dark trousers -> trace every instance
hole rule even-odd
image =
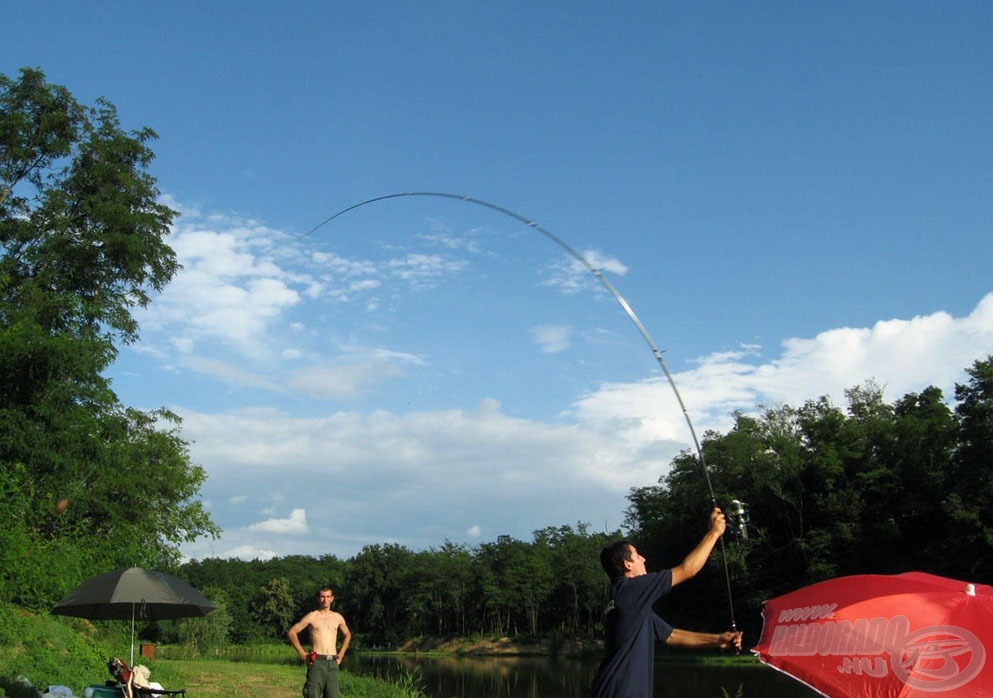
[[[307,675],[303,691],[303,698],[340,698],[338,682],[339,674],[339,669],[336,659],[329,655],[319,655],[315,662],[308,667]]]

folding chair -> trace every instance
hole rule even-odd
[[[117,687],[122,691],[124,698],[169,698],[177,696],[186,698],[186,689],[170,690],[155,688],[147,685],[147,676],[133,670],[122,660],[113,657],[108,660],[108,668],[111,674],[117,682]]]

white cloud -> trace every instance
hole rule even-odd
[[[293,372],[287,379],[288,388],[315,398],[332,399],[350,401],[363,396],[372,385],[387,379],[400,377],[404,374],[396,364],[386,361],[373,361],[369,362],[340,365],[312,365]]]
[[[377,385],[386,381],[403,377],[405,366],[423,366],[427,364],[426,358],[407,352],[402,352],[379,347],[366,347],[358,345],[339,346],[340,353],[335,363],[321,362],[295,368],[285,377],[287,389],[315,398],[352,401],[364,396]],[[292,358],[300,358],[300,352],[292,352]]]
[[[195,355],[190,355],[181,359],[182,364],[196,373],[216,379],[226,384],[239,386],[259,388],[279,393],[283,387],[271,379],[247,369],[242,366],[218,360]]]
[[[227,558],[239,558],[245,560],[255,560],[266,561],[280,556],[278,552],[270,549],[260,548],[250,545],[240,545],[227,550],[223,556]],[[221,557],[213,554],[198,555],[199,560],[205,557]]]
[[[331,252],[310,251],[306,241],[235,216],[204,216],[192,209],[172,230],[169,241],[183,267],[151,305],[138,313],[143,335],[142,352],[230,386],[249,387],[280,393],[296,390],[317,398],[356,399],[383,381],[403,376],[402,366],[424,364],[424,358],[390,348],[370,349],[359,355],[360,347],[342,346],[342,338],[333,335],[340,327],[317,311],[352,303],[372,315],[393,298],[442,284],[448,276],[460,274],[468,263],[451,255],[402,252],[381,260],[355,259]],[[328,351],[340,346],[341,357],[327,358]],[[300,307],[310,303],[303,318]],[[380,333],[388,333],[389,327],[381,326]]]
[[[292,510],[288,518],[280,519],[269,519],[265,521],[249,525],[248,530],[261,533],[292,534],[305,534],[309,532],[305,510],[301,508]]]
[[[446,255],[430,254],[409,254],[404,257],[390,260],[385,264],[391,275],[408,283],[415,289],[434,286],[447,276],[463,271],[468,266],[466,262]]]
[[[232,494],[253,493],[256,499],[280,491],[295,506],[313,512],[308,523],[312,531],[330,530],[328,536],[312,536],[315,546],[346,546],[344,554],[353,554],[362,546],[394,537],[413,547],[433,546],[472,528],[506,532],[508,520],[523,515],[524,522],[534,520],[534,512],[541,512],[537,524],[523,532],[576,519],[571,510],[592,488],[602,500],[608,489],[614,528],[620,524],[623,497],[632,482],[650,484],[665,464],[664,460],[634,462],[636,454],[617,444],[613,436],[570,425],[552,425],[507,417],[496,403],[485,402],[472,412],[459,410],[401,415],[385,412],[368,414],[335,413],[321,419],[301,419],[267,409],[223,415],[182,414],[184,435],[193,441],[196,461],[211,464],[207,489],[230,489]],[[254,525],[254,544],[272,548],[278,543],[267,535],[278,531]],[[214,509],[226,529],[237,524],[245,506],[235,510]],[[299,550],[299,542],[282,542],[288,549]],[[355,539],[356,524],[366,532]]]
[[[225,232],[204,230],[195,219],[192,224],[175,226],[169,241],[183,267],[170,284],[142,314],[141,323],[146,333],[162,332],[175,345],[183,346],[186,351],[192,351],[197,342],[219,340],[240,353],[251,354],[265,349],[262,340],[271,322],[301,301],[301,293],[288,284],[299,282],[280,267],[271,250],[282,235],[263,226],[224,220]]]
[[[539,346],[540,352],[548,354],[559,353],[569,348],[570,342],[571,328],[567,326],[555,325],[544,325],[531,328],[531,333],[532,341]]]
[[[586,290],[603,290],[601,284],[588,267],[571,255],[567,254],[557,261],[549,265],[543,270],[546,278],[544,284],[565,293],[576,293]],[[607,256],[595,250],[586,250],[580,254],[593,269],[618,276],[624,276],[629,269],[621,262],[615,258]]]
[[[309,254],[319,271],[330,272],[335,276],[347,279],[352,283],[355,277],[377,277],[380,273],[378,267],[373,261],[350,259],[333,252],[322,252],[316,251]]]
[[[378,361],[389,361],[397,364],[423,366],[428,363],[424,357],[407,352],[402,352],[381,348],[369,348],[358,346],[343,347],[343,352],[358,357],[368,357]]]
[[[452,233],[451,229],[436,219],[427,221],[432,229],[432,233],[418,235],[418,239],[452,250],[463,250],[477,254],[481,249],[478,237],[484,233],[481,229],[474,229],[465,234],[458,235]]]
[[[781,358],[757,369],[752,380],[756,392],[778,401],[795,402],[801,396],[809,397],[813,392],[827,393],[839,399],[845,389],[865,379],[873,379],[882,386],[889,400],[934,384],[947,390],[963,376],[963,369],[993,350],[993,293],[983,298],[969,316],[958,320],[943,311],[906,320],[894,319],[878,322],[871,328],[841,328],[825,331],[811,339],[791,339],[784,342],[784,352]]]
[[[596,250],[587,250],[582,255],[591,266],[597,270],[613,274],[617,276],[624,276],[628,271],[627,266],[617,259],[613,257],[606,256],[602,253]]]
[[[761,407],[782,404],[798,405],[826,394],[836,405],[844,405],[846,390],[871,379],[881,386],[888,402],[932,385],[942,388],[950,400],[954,384],[965,379],[964,368],[993,352],[993,294],[988,294],[966,318],[957,319],[944,312],[902,320],[880,321],[870,328],[841,328],[825,331],[812,338],[794,338],[783,341],[781,356],[762,363],[758,347],[748,345],[735,352],[720,352],[702,358],[695,369],[674,374],[674,381],[699,433],[708,428],[724,429],[730,424],[730,411],[757,412]],[[660,378],[633,384],[605,384],[576,403],[576,411],[581,422],[615,422],[624,438],[641,440],[656,436],[675,439],[688,429],[668,381]]]

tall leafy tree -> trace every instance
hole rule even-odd
[[[215,609],[204,617],[186,618],[174,621],[176,640],[189,648],[195,657],[206,651],[223,648],[229,643],[232,618],[229,609],[230,604],[226,593],[222,590],[214,588],[204,588],[203,592],[215,605]]]
[[[178,268],[175,256],[164,240],[175,212],[158,202],[154,179],[146,170],[154,155],[146,144],[157,136],[151,129],[123,132],[113,105],[101,98],[92,109],[78,104],[64,87],[47,84],[41,71],[24,69],[18,81],[0,75],[0,241],[3,251],[2,270],[4,314],[15,308],[26,312],[44,330],[53,334],[106,339],[117,333],[125,342],[136,339],[138,328],[131,309],[148,304],[150,291],[161,290]]]
[[[480,545],[477,560],[481,567],[480,590],[489,629],[495,632],[537,632],[539,625],[541,606],[553,587],[553,572],[545,544],[533,545],[506,535],[500,535],[496,542]]]
[[[941,390],[929,386],[920,393],[909,393],[894,404],[893,436],[886,459],[891,464],[894,480],[885,515],[880,517],[890,528],[888,539],[878,541],[877,553],[888,560],[887,571],[904,571],[910,569],[930,570],[937,573],[954,574],[948,567],[941,566],[941,561],[946,559],[951,530],[946,512],[952,490],[950,486],[953,475],[952,460],[955,449],[957,425],[952,409],[946,404]]]
[[[265,630],[270,637],[281,637],[294,621],[295,602],[291,593],[289,580],[285,578],[274,578],[262,587],[257,593],[251,605],[251,614],[256,623]]]
[[[414,628],[418,633],[438,635],[465,634],[468,628],[468,608],[474,579],[472,554],[467,546],[446,541],[439,549],[430,549],[415,555],[414,585],[411,594],[414,611],[413,616],[418,620]]]
[[[955,412],[958,419],[957,444],[953,459],[953,473],[949,482],[951,493],[945,502],[945,511],[950,534],[946,553],[955,564],[955,569],[959,576],[971,579],[988,579],[993,573],[993,355],[975,363],[967,371],[970,381],[956,386],[955,393],[958,402]]]
[[[409,549],[398,544],[379,544],[364,547],[360,553],[352,559],[345,571],[343,586],[348,596],[347,609],[349,615],[355,618],[355,628],[361,628],[373,643],[384,643],[391,645],[409,636],[415,591],[418,581],[414,576],[416,555]]]
[[[196,498],[205,473],[190,462],[186,447],[176,434],[176,417],[164,411],[144,413],[121,406],[104,373],[116,357],[118,344],[132,342],[139,336],[134,310],[141,307],[175,275],[179,265],[166,240],[175,212],[159,202],[154,178],[146,171],[154,155],[147,144],[157,136],[149,129],[124,131],[113,105],[100,98],[93,107],[80,105],[64,87],[49,84],[40,70],[24,69],[16,79],[0,74],[0,376],[0,466],[23,475],[16,492],[27,499],[27,553],[43,557],[46,551],[58,551],[60,575],[50,575],[47,589],[18,588],[10,574],[0,596],[31,604],[48,602],[76,582],[83,571],[124,564],[166,565],[178,561],[177,543],[217,530]]]
[[[553,586],[546,603],[548,622],[557,623],[555,629],[570,634],[584,633],[591,635],[602,617],[608,593],[608,580],[599,563],[599,554],[610,538],[607,534],[593,534],[589,532],[589,524],[578,523],[575,527],[570,526],[550,527],[534,532],[535,544],[547,548],[553,574]],[[619,533],[615,532],[614,537],[619,537]]]

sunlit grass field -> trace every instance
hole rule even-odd
[[[307,670],[287,643],[270,645],[231,646],[222,650],[210,651],[207,656],[192,657],[188,648],[177,646],[157,646],[155,658],[140,660],[152,670],[152,678],[168,689],[186,688],[189,698],[227,698],[234,693],[240,698],[300,698]],[[342,695],[357,698],[421,698],[423,694],[418,677],[409,674],[398,676],[388,682],[372,678],[355,675],[348,671],[347,657],[339,676],[339,683]]]
[[[56,617],[0,603],[0,698],[35,698],[49,685],[67,686],[80,698],[87,686],[103,686],[112,678],[107,667],[107,657],[114,655],[130,661],[130,642],[123,625],[104,628],[79,619]],[[256,647],[234,647],[208,657],[191,657],[189,651],[159,645],[154,657],[135,656],[134,663],[145,664],[151,671],[150,679],[171,690],[186,688],[188,698],[301,698],[306,670],[288,643]],[[424,698],[420,677],[411,674],[394,676],[385,681],[349,673],[347,656],[339,679],[343,696],[350,698]]]
[[[276,663],[272,662],[216,659],[181,660],[176,659],[158,659],[147,662],[153,673],[152,679],[161,682],[166,689],[186,688],[189,698],[227,698],[235,694],[240,698],[300,698],[306,672],[302,664]],[[398,677],[397,683],[388,683],[374,679],[355,675],[343,670],[340,675],[341,694],[353,698],[418,698],[422,696],[414,676]]]

